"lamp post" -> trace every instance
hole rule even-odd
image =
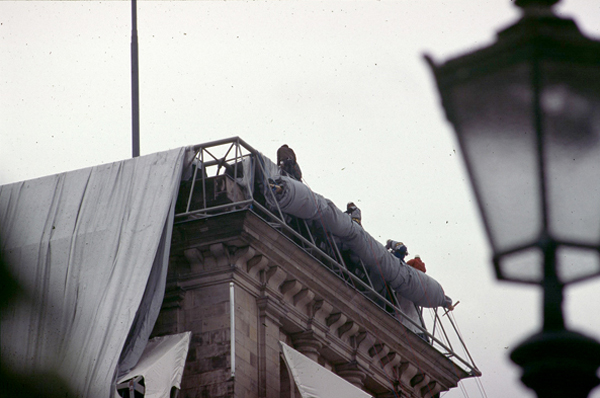
[[[543,329],[525,341],[511,353],[511,359],[523,369],[522,381],[541,397],[585,397],[600,381],[596,375],[600,362],[600,344],[593,339],[565,328],[562,305],[564,286],[600,275],[600,42],[584,37],[573,20],[560,18],[553,13],[552,6],[560,0],[515,0],[516,5],[522,9],[522,17],[514,24],[498,33],[496,42],[489,46],[438,65],[430,57],[426,57],[434,73],[447,118],[454,127],[493,252],[494,270],[499,280],[539,285],[543,288]]]

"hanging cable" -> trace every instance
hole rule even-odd
[[[482,382],[479,377],[475,377],[475,382],[483,397],[487,398],[487,394],[484,387]],[[454,325],[456,325],[456,330],[457,334],[461,340],[462,342],[462,333],[460,330],[458,323],[454,314],[451,314],[452,320]],[[468,357],[472,359],[468,350],[464,344],[463,345],[463,349]]]

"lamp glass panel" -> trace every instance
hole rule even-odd
[[[595,250],[571,247],[559,247],[556,254],[557,274],[559,279],[562,283],[567,284],[579,280],[586,279],[595,275],[600,275],[600,253]]]
[[[600,246],[600,67],[582,66],[572,63],[546,62],[542,63],[543,89],[540,102],[543,114],[544,148],[549,214],[549,228],[551,235],[560,241],[564,240]]]
[[[500,278],[505,279],[530,283],[534,283],[538,284],[542,282],[544,274],[543,267],[544,256],[541,250],[537,247],[532,247],[527,249],[503,256],[499,261],[500,273]]]
[[[468,164],[471,180],[478,196],[491,243],[496,253],[537,240],[542,228],[540,179],[537,142],[533,120],[532,91],[530,67],[525,64],[510,67],[472,79],[453,87],[451,98],[451,113],[463,153]]]

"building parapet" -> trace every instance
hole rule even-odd
[[[188,293],[204,287],[233,282],[239,294],[256,303],[256,316],[279,330],[280,336],[299,351],[357,386],[379,396],[392,392],[418,397],[433,397],[439,392],[456,386],[459,380],[481,374],[464,348],[468,358],[464,359],[454,352],[451,343],[465,345],[449,317],[441,317],[433,310],[433,322],[428,328],[424,323],[415,325],[419,335],[406,326],[406,318],[392,297],[384,297],[377,292],[361,270],[350,270],[337,247],[327,252],[318,245],[318,239],[305,221],[288,217],[264,197],[266,191],[259,186],[267,181],[256,181],[257,168],[268,167],[258,161],[257,152],[238,137],[193,147],[190,151],[176,207],[176,222],[173,233],[170,274],[165,304],[156,333],[181,326],[181,306],[190,306]],[[263,346],[263,357],[257,352],[256,365],[267,369],[268,347]],[[268,383],[259,378],[260,388],[266,388]]]

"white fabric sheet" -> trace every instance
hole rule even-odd
[[[285,361],[294,379],[302,398],[370,398],[370,395],[312,360],[284,343],[280,341],[281,348],[284,355]]]
[[[144,293],[174,196],[180,180],[183,148],[137,158],[12,184],[0,187],[0,228],[1,248],[11,270],[27,294],[28,299],[2,314],[1,343],[3,365],[22,372],[53,371],[70,384],[72,391],[83,397],[109,397],[119,357]]]
[[[180,386],[183,373],[191,336],[191,331],[179,334],[157,337],[149,340],[143,353],[138,363],[129,373],[118,380],[118,384],[138,376],[143,376],[145,384],[145,398],[169,398],[172,386],[180,389]]]

